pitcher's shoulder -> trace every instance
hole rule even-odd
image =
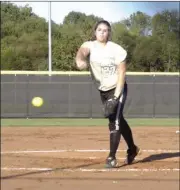
[[[110,47],[111,51],[113,51],[116,57],[116,61],[118,65],[119,64],[126,59],[127,55],[127,51],[120,45],[116,43],[112,42],[109,43],[111,44]]]
[[[122,46],[112,41],[110,41],[108,42],[109,46],[116,48],[120,48],[124,49]]]
[[[88,41],[84,42],[81,46],[81,47],[87,48],[91,50],[95,48],[93,47],[96,47],[96,41]]]

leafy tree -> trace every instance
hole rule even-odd
[[[130,15],[130,18],[123,20],[122,23],[126,25],[127,29],[132,33],[136,35],[139,35],[144,36],[148,35],[151,29],[151,17],[146,14],[139,11],[137,11],[137,12]]]
[[[179,11],[173,10],[172,11],[164,10],[151,17],[143,12],[138,11],[130,15],[130,17],[122,21],[112,23],[112,40],[119,44],[127,50],[128,54],[127,59],[128,67],[128,71],[178,71],[180,62],[179,51],[179,47],[180,33],[179,29],[180,25]],[[48,24],[46,20],[37,16],[28,5],[24,7],[18,7],[11,3],[3,2],[1,5],[1,70],[48,70]],[[83,13],[72,11],[64,19],[63,23],[59,25],[52,21],[52,62],[53,70],[76,70],[75,63],[75,56],[79,47],[83,42],[91,39],[93,32],[93,28],[96,22],[103,19],[94,15],[87,15]]]

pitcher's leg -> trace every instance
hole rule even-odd
[[[124,118],[122,114],[120,121],[121,129],[121,133],[129,149],[134,149],[135,147],[134,141],[131,129],[127,122]]]
[[[121,134],[119,130],[119,125],[115,119],[116,117],[115,115],[109,118],[109,137],[110,151],[108,156],[106,160],[106,167],[111,168],[112,168],[117,166],[116,155],[117,150],[120,142]]]
[[[124,93],[120,96],[119,101],[116,112],[113,115],[109,117],[109,123],[110,139],[110,151],[109,155],[107,159],[107,165],[111,166],[112,168],[111,160],[116,160],[116,154],[120,141],[121,136],[121,132],[120,117],[121,114],[123,109],[123,101],[125,97],[124,98]]]
[[[121,133],[128,147],[127,154],[127,158],[126,156],[125,162],[126,164],[130,164],[134,161],[135,157],[139,154],[140,150],[139,147],[136,146],[134,142],[133,135],[130,127],[127,122],[122,115],[121,120]]]
[[[116,154],[120,141],[121,134],[119,128],[119,115],[118,111],[119,109],[117,108],[116,112],[110,116],[109,117],[109,145],[110,151],[108,156],[106,160],[106,167],[112,168],[117,166],[116,158]],[[113,98],[114,94],[114,89],[113,89],[110,91],[105,93],[101,93],[101,98],[103,103],[108,100],[112,98]],[[118,107],[120,106],[122,105],[118,105]]]
[[[114,121],[110,121],[109,126],[110,135],[109,133],[110,137],[110,151],[109,155],[110,157],[114,157],[114,159],[119,145],[120,139],[120,133],[119,128],[116,128],[116,125]]]
[[[122,104],[119,116],[120,122],[120,127],[119,125],[120,131],[123,137],[127,144],[128,148],[127,153],[127,157],[125,161],[126,164],[131,164],[134,160],[138,153],[139,153],[140,149],[135,145],[131,129],[127,122],[124,118],[123,113],[124,106],[126,101],[128,91],[127,84],[128,83],[125,83],[123,96],[122,100]]]

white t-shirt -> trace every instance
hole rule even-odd
[[[85,47],[90,49],[90,55],[89,57],[91,73],[98,86],[98,89],[103,91],[107,91],[116,87],[118,77],[117,70],[117,66],[122,63],[121,62],[125,60],[127,53],[121,46],[113,42],[109,41],[108,41],[106,45],[104,46],[96,41],[88,41],[83,43],[81,47]]]

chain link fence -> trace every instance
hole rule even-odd
[[[67,74],[38,74],[38,72],[33,74],[1,74],[1,118],[102,118],[103,116],[102,105],[99,93],[94,84],[89,74],[75,74],[71,73]],[[168,117],[172,118],[179,117],[179,74],[173,75],[158,75],[151,73],[145,75],[133,73],[134,74],[127,74],[128,91],[128,95],[124,111],[125,117],[134,118],[157,118]],[[42,107],[36,108],[31,105],[32,98],[38,96],[44,98],[44,103]]]

